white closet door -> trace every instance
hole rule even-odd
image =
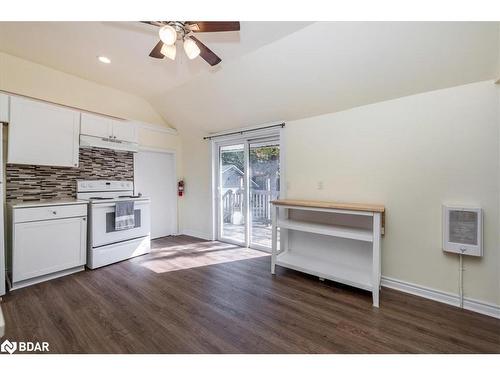
[[[177,231],[177,207],[176,188],[175,159],[174,154],[169,153],[142,151],[135,154],[135,166],[134,170],[135,192],[151,198],[151,238],[156,238],[175,234]]]

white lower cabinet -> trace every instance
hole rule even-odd
[[[12,243],[11,248],[12,257],[11,280],[13,289],[33,284],[81,270],[86,262],[87,218],[87,204],[77,205],[60,205],[36,207],[12,207],[11,212],[12,227],[11,232]]]

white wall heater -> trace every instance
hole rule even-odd
[[[483,216],[482,208],[475,208],[443,205],[443,251],[474,256],[483,256],[483,232],[482,228]]]

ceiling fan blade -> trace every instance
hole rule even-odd
[[[199,47],[200,51],[200,56],[208,63],[212,66],[214,66],[218,64],[222,61],[218,56],[205,45],[203,43],[193,36],[189,36],[196,44]]]
[[[189,26],[193,32],[215,32],[236,31],[240,31],[240,22],[236,21],[188,21],[186,22]]]
[[[149,55],[151,57],[159,59],[163,59],[164,57],[165,56],[161,53],[161,49],[163,46],[163,42],[161,41],[160,40],[152,50]]]

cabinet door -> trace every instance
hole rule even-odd
[[[119,121],[113,120],[113,138],[118,140],[137,143],[138,142],[137,137],[136,127],[134,123],[125,121]]]
[[[8,123],[9,121],[9,96],[5,94],[1,93],[0,94],[0,122],[3,122]]]
[[[83,265],[86,263],[86,218],[72,218],[23,223],[14,224],[12,271],[13,282],[20,281]]]
[[[8,136],[8,163],[74,167],[78,167],[79,137],[79,127],[80,113],[73,110],[41,102],[13,96],[10,100],[10,120]]]
[[[109,138],[112,136],[112,132],[111,125],[112,127],[111,119],[101,116],[85,113],[81,113],[81,134],[93,136],[101,138]]]

